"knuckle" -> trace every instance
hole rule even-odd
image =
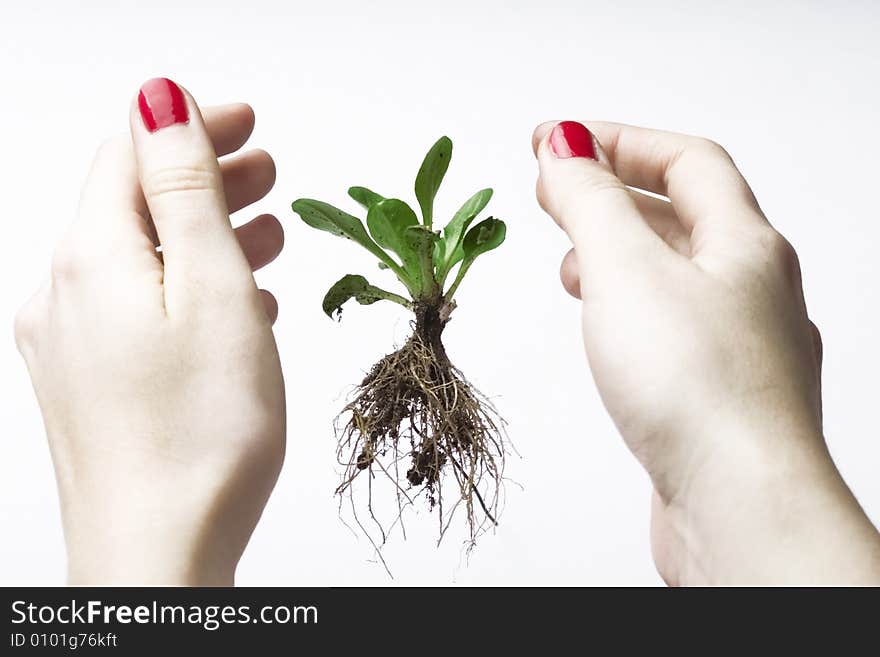
[[[820,330],[814,322],[810,321],[810,326],[814,349],[817,358],[820,364],[821,364],[823,357],[824,347],[822,335]]]
[[[190,165],[178,165],[162,167],[151,172],[142,179],[143,192],[146,196],[153,199],[184,194],[196,194],[204,192],[214,193],[221,188],[219,172],[215,166],[192,164]]]
[[[270,153],[264,149],[260,148],[255,148],[250,151],[251,157],[261,160],[266,166],[269,173],[274,176],[276,172],[276,164],[274,159]]]
[[[560,265],[560,279],[565,290],[572,296],[576,298],[580,298],[580,277],[577,259],[574,249],[570,249],[565,255]]]
[[[760,250],[763,260],[773,269],[781,272],[792,282],[800,282],[800,265],[797,253],[789,241],[777,231],[771,229],[765,232],[760,239]]]
[[[701,137],[693,137],[690,147],[692,150],[713,158],[729,160],[731,159],[729,152],[720,144],[712,139]]]
[[[667,187],[670,183],[671,172],[680,167],[699,171],[708,163],[720,161],[732,162],[731,156],[723,146],[708,138],[693,136],[685,139],[670,158],[665,168],[665,178],[663,182]]]
[[[536,183],[536,198],[540,207],[546,212],[549,213],[550,209],[546,187],[542,177],[539,177]]]
[[[35,303],[32,298],[18,310],[14,317],[14,324],[13,328],[16,347],[22,355],[25,355],[29,349],[33,344],[36,332],[37,316],[35,308]]]
[[[723,181],[732,191],[736,190],[752,204],[757,205],[745,179],[741,176],[731,155],[721,144],[708,138],[693,136],[685,138],[668,158],[663,169],[663,185],[667,188],[673,184],[673,171],[681,171],[682,175],[697,179],[703,176],[723,176]]]
[[[580,177],[569,186],[565,193],[561,195],[557,204],[560,215],[564,217],[580,213],[584,208],[585,204],[591,204],[601,201],[604,197],[611,196],[626,192],[626,188],[620,180],[612,174],[604,172],[598,175],[592,175]]]
[[[95,162],[116,159],[121,155],[128,154],[132,149],[130,137],[126,135],[117,135],[106,139],[101,143],[96,152],[94,159]]]
[[[19,352],[24,353],[25,349],[31,342],[33,335],[33,321],[27,306],[23,306],[16,314],[14,318],[14,334],[15,342]]]
[[[765,239],[767,252],[771,260],[778,264],[786,265],[797,264],[798,258],[796,251],[789,241],[778,232],[772,231],[769,236]]]
[[[124,135],[116,135],[106,138],[98,147],[98,152],[94,155],[99,158],[111,155],[116,155],[123,151],[127,150],[131,145],[130,139]]]
[[[626,190],[625,186],[617,177],[610,173],[603,170],[579,177],[572,187],[572,191],[577,195],[600,195],[609,192],[615,193]]]
[[[86,259],[80,247],[74,241],[68,240],[60,243],[56,248],[52,256],[51,269],[52,280],[57,283],[72,282],[79,278],[83,272],[85,268]]]

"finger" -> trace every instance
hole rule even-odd
[[[253,109],[249,105],[242,103],[206,107],[201,110],[206,129],[218,157],[230,154],[238,150],[247,142],[253,131],[255,123],[255,117]]]
[[[48,300],[50,283],[47,278],[38,289],[17,312],[14,318],[14,340],[19,353],[27,360],[37,349],[48,315]]]
[[[810,325],[815,357],[820,373],[821,373],[824,355],[824,347],[822,337],[820,331],[814,322],[810,321]]]
[[[572,296],[577,299],[581,299],[579,266],[576,253],[574,249],[570,249],[563,258],[560,268],[560,279],[565,290]]]
[[[254,286],[250,268],[239,246],[230,222],[219,164],[197,105],[188,92],[168,79],[153,79],[144,84],[131,110],[130,122],[141,188],[163,249],[166,312],[189,307],[188,301],[208,289],[219,291],[241,291]]]
[[[698,224],[704,229],[726,226],[767,223],[751,190],[730,156],[720,145],[704,138],[607,122],[590,122],[589,126],[605,150],[615,172],[625,184],[669,197],[678,216],[688,231],[693,231]],[[535,131],[535,139],[549,130],[546,123]]]
[[[139,182],[135,157],[130,133],[110,138],[98,149],[81,195],[79,217],[72,230],[80,239],[88,239],[92,245],[90,251],[97,257],[148,249],[150,244],[156,245],[155,230],[148,218],[148,211]],[[225,155],[237,151],[246,141],[254,128],[254,114],[249,105],[237,103],[206,108],[204,112],[206,130],[218,155]],[[266,171],[259,171],[257,177],[264,181]],[[236,196],[243,196],[238,190]]]
[[[670,202],[630,189],[629,193],[644,220],[659,237],[675,251],[688,258],[691,254],[691,237],[690,232],[680,221]]]
[[[555,120],[551,121],[548,121],[541,124],[533,131],[532,140],[532,144],[533,152],[536,157],[538,156],[538,150],[540,145],[544,139],[550,132],[553,128],[561,122],[560,120]]]
[[[268,318],[270,323],[274,324],[278,316],[278,304],[276,298],[268,291],[260,288],[259,292]]]
[[[697,137],[612,123],[595,123],[595,130],[607,146],[618,175],[630,185],[669,197],[683,223],[691,230],[701,221],[706,223],[738,221],[766,222],[751,190],[730,156],[721,146],[709,140]]]
[[[690,255],[690,229],[682,225],[677,216],[673,207],[668,201],[647,195],[636,190],[630,190],[630,194],[637,206],[642,216],[651,228],[668,244],[674,249],[683,255]],[[536,155],[540,144],[558,122],[546,122],[535,129],[532,139],[532,146]],[[624,184],[631,185],[627,181],[614,169]],[[613,170],[614,168],[614,158],[608,155]],[[602,148],[606,149],[603,143]]]
[[[597,290],[613,279],[634,281],[662,267],[664,259],[673,256],[672,252],[646,223],[624,184],[614,175],[600,145],[583,125],[573,122],[561,122],[542,139],[537,150],[540,170],[538,198],[542,206],[568,234],[577,250],[582,294],[588,287]]]
[[[816,411],[821,424],[823,416],[823,410],[821,401],[822,379],[822,374],[824,355],[824,348],[822,336],[820,331],[814,322],[809,321],[814,350],[819,391]]]
[[[274,185],[276,174],[274,162],[267,152],[258,149],[224,160],[221,164],[222,179],[226,195],[226,203],[229,213],[233,213],[265,197]]]
[[[235,229],[236,235],[252,271],[256,271],[274,260],[283,249],[284,237],[283,227],[276,217],[268,214],[264,214]]]
[[[678,556],[686,553],[681,536],[671,521],[667,509],[667,505],[655,489],[652,493],[651,505],[650,534],[652,556],[661,577],[668,586],[678,586],[680,580]]]
[[[152,267],[159,266],[154,250],[155,237],[139,182],[133,146],[129,135],[121,135],[105,141],[97,151],[81,194],[78,214],[64,241],[76,241],[82,246],[77,250],[88,254],[94,263],[115,257],[135,267],[141,261]]]
[[[261,150],[256,150],[222,161],[220,166],[226,198],[227,207],[232,214],[263,198],[273,187],[275,179],[275,167],[274,162],[269,154]],[[149,219],[147,228],[154,247],[159,246],[159,240],[151,219]]]
[[[689,235],[678,220],[669,202],[649,196],[635,190],[629,190],[630,195],[646,222],[658,236],[677,252],[684,256],[689,257],[691,248]],[[576,298],[580,300],[580,279],[576,252],[572,249],[567,253],[562,262],[560,270],[560,276],[563,286],[567,292]]]

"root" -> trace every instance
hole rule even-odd
[[[378,550],[386,540],[389,532],[402,518],[405,509],[423,492],[430,510],[437,510],[439,521],[438,545],[444,536],[457,510],[463,506],[467,517],[468,549],[482,533],[496,525],[507,450],[504,423],[490,402],[473,387],[450,361],[440,338],[449,314],[439,305],[417,304],[414,333],[401,348],[380,360],[356,389],[353,398],[338,417],[338,455],[345,472],[336,494],[353,496],[355,481],[367,472],[367,507],[370,520],[379,526],[380,542],[371,540]],[[388,528],[382,525],[373,513],[372,482],[377,476],[390,480],[396,492],[398,515]],[[448,485],[453,482],[454,490],[449,492]]]

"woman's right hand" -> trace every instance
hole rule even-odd
[[[724,149],[709,140],[611,123],[590,123],[592,134],[581,123],[570,122],[542,124],[535,132],[533,144],[540,168],[537,198],[572,241],[574,248],[562,262],[562,281],[568,291],[583,301],[583,325],[586,351],[601,397],[627,444],[651,476],[655,490],[652,518],[652,543],[658,570],[669,583],[880,583],[880,538],[834,467],[823,439],[820,376],[823,343],[806,312],[797,257],[790,244],[770,226],[747,184]],[[670,202],[631,190],[629,186],[669,197]]]

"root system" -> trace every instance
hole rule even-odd
[[[442,305],[421,303],[415,306],[414,332],[401,348],[381,359],[357,387],[351,401],[337,419],[339,460],[344,469],[343,481],[336,490],[339,495],[352,496],[352,508],[362,530],[370,536],[358,517],[352,488],[358,479],[368,476],[367,507],[370,518],[380,530],[381,538],[373,544],[378,548],[384,543],[391,527],[383,525],[373,512],[373,478],[382,477],[392,480],[397,495],[398,513],[395,523],[401,521],[404,509],[423,494],[430,510],[438,512],[440,542],[460,508],[466,513],[468,548],[472,546],[479,535],[497,523],[507,449],[503,421],[488,400],[470,384],[448,358],[441,337],[451,309]]]

